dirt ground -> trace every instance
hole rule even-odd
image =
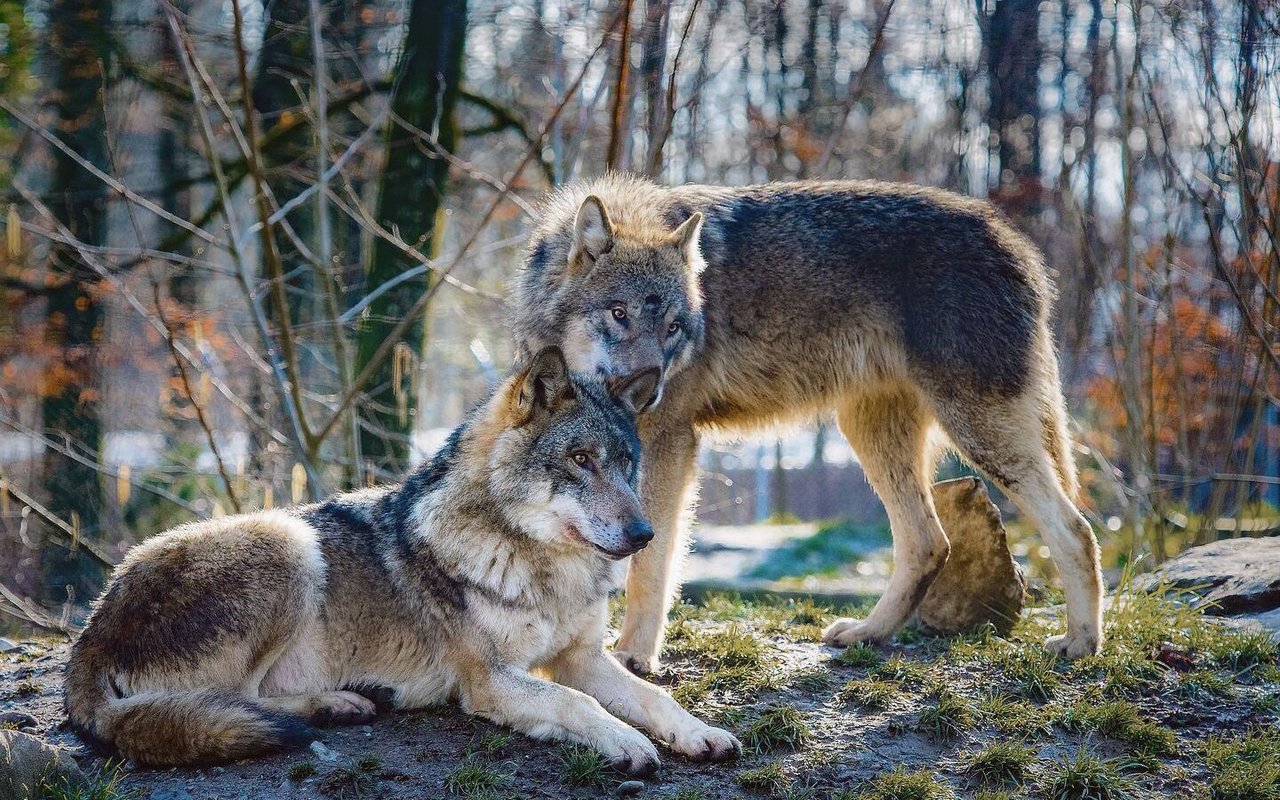
[[[1274,735],[1280,703],[1280,670],[1270,638],[1226,631],[1179,606],[1144,600],[1142,608],[1108,612],[1113,639],[1101,658],[1070,664],[1043,657],[1038,641],[1058,624],[1052,614],[1032,613],[1011,637],[928,638],[909,630],[895,644],[840,653],[816,641],[831,610],[803,601],[754,602],[715,596],[675,610],[664,671],[655,677],[697,714],[734,730],[749,748],[738,763],[701,766],[668,755],[659,774],[646,782],[639,796],[689,800],[744,797],[930,800],[934,798],[1208,798],[1238,800],[1280,796],[1225,792],[1227,782],[1280,789],[1280,738]],[[367,726],[325,729],[311,749],[202,770],[153,770],[109,763],[87,753],[73,735],[61,729],[61,669],[69,647],[53,640],[23,640],[15,651],[0,655],[0,711],[24,711],[38,722],[32,733],[77,752],[82,766],[116,781],[95,797],[165,800],[254,800],[258,798],[584,798],[616,795],[623,779],[603,771],[585,751],[529,740],[450,709],[390,714]],[[1275,770],[1246,773],[1259,760]]]

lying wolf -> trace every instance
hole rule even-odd
[[[887,640],[906,621],[949,556],[949,544],[932,505],[929,488],[940,452],[950,445],[1012,498],[1046,538],[1067,594],[1068,630],[1047,643],[1050,650],[1072,658],[1097,651],[1101,640],[1099,555],[1091,528],[1072,502],[1077,485],[1049,320],[1052,292],[1040,252],[985,202],[917,186],[845,181],[785,183],[739,188],[699,186],[661,187],[637,178],[615,175],[567,186],[548,200],[516,287],[514,334],[521,353],[557,343],[575,372],[616,377],[661,369],[661,380],[640,423],[643,457],[642,498],[657,537],[633,562],[627,582],[627,614],[615,653],[633,669],[642,673],[655,667],[668,605],[676,586],[673,564],[681,552],[678,521],[691,500],[699,435],[708,431],[737,432],[832,412],[887,509],[893,534],[894,573],[884,594],[865,620],[839,619],[824,632],[834,645]]]
[[[402,485],[338,496],[317,505],[215,519],[172,530],[135,548],[115,573],[69,657],[64,704],[72,726],[87,740],[149,765],[192,764],[231,760],[310,740],[307,724],[352,723],[371,719],[377,706],[410,710],[455,700],[467,711],[538,737],[585,743],[626,772],[646,775],[658,766],[658,752],[647,738],[612,715],[643,727],[678,753],[697,759],[725,760],[741,748],[734,736],[694,719],[663,691],[630,674],[603,651],[608,591],[621,581],[626,559],[653,536],[635,493],[638,447],[633,419],[597,386],[569,379],[562,354],[553,348],[540,353],[463,424],[433,461],[412,473]],[[652,392],[652,375],[614,386],[619,399]],[[541,668],[556,682],[532,676]]]

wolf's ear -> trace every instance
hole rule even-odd
[[[653,367],[645,371],[621,378],[610,378],[607,387],[611,396],[634,415],[638,415],[650,405],[656,396],[661,380],[661,372],[659,368]]]
[[[704,263],[699,246],[699,239],[704,218],[702,212],[695,212],[670,235],[674,244],[696,270],[700,271]]]
[[[540,412],[555,410],[563,403],[574,398],[575,392],[569,377],[569,371],[562,351],[557,346],[549,346],[538,352],[528,363],[520,374],[511,384],[510,407],[517,427],[528,422]]]
[[[614,226],[600,198],[590,194],[581,204],[576,215],[574,226],[574,236],[569,256],[569,266],[571,270],[587,269],[602,255],[612,249],[614,241]]]

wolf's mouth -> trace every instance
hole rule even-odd
[[[570,538],[582,544],[588,545],[610,559],[616,561],[626,558],[632,555],[641,548],[625,551],[613,551],[583,536],[580,530],[576,525],[570,523],[565,527]]]

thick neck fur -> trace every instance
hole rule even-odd
[[[588,604],[604,598],[621,577],[621,568],[595,552],[565,542],[545,543],[523,532],[504,510],[510,501],[494,495],[490,485],[487,455],[492,449],[491,423],[482,419],[463,425],[433,462],[409,477],[398,493],[400,540],[397,556],[400,575],[414,583],[437,584],[414,587],[436,594],[445,591],[465,603],[478,599],[525,608]],[[561,602],[546,604],[549,595]]]

